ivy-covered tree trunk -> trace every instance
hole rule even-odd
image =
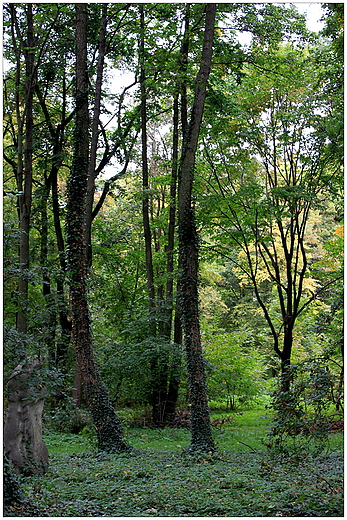
[[[206,94],[206,88],[211,66],[215,15],[216,9],[216,4],[206,4],[205,28],[203,45],[202,62],[196,80],[194,99],[190,122],[183,145],[180,173],[179,202],[179,248],[181,271],[179,284],[186,352],[191,411],[191,441],[190,448],[193,452],[197,450],[210,451],[215,451],[209,413],[204,359],[202,352],[199,317],[198,286],[199,250],[198,237],[192,200],[192,188],[193,184],[195,159]]]
[[[72,339],[76,355],[76,360],[81,376],[82,384],[88,405],[98,437],[98,446],[100,450],[109,451],[126,451],[131,449],[125,442],[120,421],[115,412],[104,385],[97,369],[93,354],[91,323],[88,305],[86,286],[85,223],[85,208],[89,159],[89,132],[87,57],[87,19],[86,4],[76,4],[76,112],[73,161],[68,186],[67,221],[67,247],[68,269],[70,277],[70,299],[72,315]]]

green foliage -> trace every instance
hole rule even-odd
[[[242,289],[253,287],[254,315],[261,309],[272,337],[273,347],[282,364],[294,355],[299,345],[296,336],[301,314],[319,293],[320,287],[338,280],[331,268],[314,270],[315,262],[322,256],[322,247],[328,238],[322,229],[332,229],[329,199],[331,192],[339,198],[340,171],[327,158],[327,139],[321,127],[329,121],[329,109],[322,97],[320,86],[321,78],[316,69],[313,50],[286,43],[266,50],[266,57],[259,45],[254,47],[254,61],[243,68],[245,76],[239,86],[230,81],[224,92],[230,97],[225,113],[218,114],[213,125],[213,115],[209,114],[210,125],[206,125],[204,148],[198,167],[201,172],[199,189],[200,196],[198,217],[204,227],[205,248],[210,249],[212,258],[219,254],[233,265],[233,273]]]
[[[274,392],[272,402],[270,406],[274,413],[267,444],[270,449],[276,452],[290,453],[294,451],[303,453],[303,450],[307,450],[310,444],[314,445],[316,450],[323,450],[326,446],[329,439],[329,422],[333,415],[332,406],[337,400],[334,396],[336,392],[340,393],[339,376],[336,370],[336,365],[327,359],[309,359],[297,365],[291,365],[286,372],[280,379],[278,390]],[[290,382],[290,390],[284,390],[283,382]]]
[[[159,375],[163,370],[168,370],[170,374],[179,380],[184,375],[184,369],[182,361],[182,347],[159,336],[151,336],[151,324],[153,319],[157,324],[160,316],[151,316],[147,310],[129,308],[122,322],[124,327],[117,339],[111,343],[109,338],[97,331],[97,348],[96,357],[100,367],[100,371],[107,384],[114,402],[127,403],[149,403],[154,383],[152,373],[153,364],[155,361]]]
[[[237,30],[250,32],[255,43],[262,46],[266,49],[270,46],[275,47],[280,42],[285,39],[292,41],[299,40],[303,43],[308,36],[304,16],[298,13],[294,5],[254,4],[229,4],[228,9],[235,18],[234,22],[234,26]]]
[[[17,478],[12,471],[12,467],[11,463],[8,459],[6,453],[4,453],[3,464],[4,475],[4,479],[3,483],[4,485],[3,489],[4,505],[7,506],[16,503],[20,503],[23,499],[23,495]]]
[[[3,512],[4,516],[16,516],[20,514],[23,516],[34,517],[49,516],[44,509],[43,509],[34,502],[27,498],[23,492],[21,485],[16,475],[13,474],[11,462],[7,458],[6,453],[4,453],[3,464],[3,469],[4,473],[3,480]]]
[[[322,93],[329,107],[329,114],[322,129],[322,133],[326,135],[328,145],[327,154],[330,158],[331,162],[338,168],[342,168],[344,159],[344,46],[344,4],[338,3],[336,4],[323,4],[324,14],[323,19],[325,26],[321,32],[324,37],[323,41],[319,41],[315,53],[316,61],[320,66],[320,70],[322,89]],[[341,171],[341,184],[343,177]]]
[[[226,407],[232,409],[236,407],[236,399],[243,403],[259,395],[263,392],[265,383],[264,378],[267,366],[266,360],[264,356],[254,344],[251,331],[237,331],[233,333],[215,333],[209,340],[206,346],[206,358],[210,366],[208,373],[208,379],[209,393],[212,398],[225,399],[226,403]]]
[[[4,374],[5,378],[9,377],[13,370],[25,357],[27,352],[34,351],[31,353],[36,353],[38,346],[35,342],[33,346],[33,340],[28,334],[19,333],[16,329],[7,327],[5,326],[3,331],[4,351],[4,355],[3,359],[4,363]]]
[[[63,402],[60,402],[55,408],[45,415],[45,426],[57,432],[68,433],[72,433],[76,434],[91,426],[91,420],[90,413],[77,407],[72,400],[73,399],[66,396]]]
[[[265,516],[343,516],[343,457],[338,454],[327,455],[314,458],[309,457],[299,465],[290,461],[268,461],[261,452],[252,453],[247,447],[243,452],[225,451],[219,455],[199,454],[192,455],[179,451],[149,449],[137,450],[131,455],[62,454],[50,456],[50,472],[44,477],[32,477],[22,480],[24,490],[27,496],[40,502],[50,516],[193,516],[259,517]]]

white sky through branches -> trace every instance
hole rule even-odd
[[[323,29],[324,24],[320,21],[323,15],[322,3],[314,2],[315,3],[301,2],[279,2],[278,5],[289,4],[291,3],[297,7],[299,13],[306,15],[307,27],[310,31],[318,32]],[[123,71],[115,71],[111,81],[110,90],[113,94],[120,94],[126,85],[130,85],[134,80],[134,74]],[[251,38],[251,34],[246,32],[243,33],[239,32],[238,35],[241,45],[246,45],[250,44]],[[114,174],[115,170],[115,166],[110,164],[100,175],[101,178],[109,178]],[[121,168],[118,164],[116,168],[121,169]],[[108,128],[112,127],[112,122],[108,127]],[[134,92],[132,88],[130,92]],[[106,117],[104,123],[106,123]]]
[[[322,3],[308,3],[302,2],[298,3],[294,2],[293,3],[297,8],[300,14],[306,14],[307,24],[308,29],[312,31],[318,32],[322,29],[324,24],[320,20],[323,14]]]
[[[323,28],[324,24],[320,20],[323,14],[322,3],[314,2],[315,3],[301,2],[283,2],[283,4],[290,3],[296,6],[300,14],[305,14],[307,22],[307,27],[310,31],[319,32]],[[130,84],[133,80],[133,74],[123,72],[119,76],[115,77],[112,83],[112,93],[120,93],[126,84]],[[250,33],[239,33],[240,44],[246,44],[250,43]]]

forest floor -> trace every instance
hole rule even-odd
[[[295,456],[271,456],[260,441],[265,429],[266,417],[249,412],[242,415],[234,415],[230,422],[225,414],[215,421],[215,437],[219,450],[217,454],[191,455],[184,450],[189,444],[189,432],[185,429],[173,429],[155,430],[148,428],[130,428],[127,432],[128,441],[134,448],[133,453],[120,455],[97,453],[88,437],[51,432],[44,437],[50,453],[50,469],[45,476],[21,477],[20,481],[28,500],[4,511],[4,516],[95,517],[125,517],[158,516],[183,517],[254,517],[304,516],[343,517],[343,434],[334,432],[330,434],[330,447],[318,455],[300,453]]]

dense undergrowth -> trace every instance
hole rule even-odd
[[[329,434],[329,446],[317,456],[309,451],[289,455],[279,454],[270,454],[262,443],[270,420],[261,409],[236,414],[214,413],[211,418],[215,423],[214,430],[215,440],[219,449],[218,454],[189,455],[185,450],[189,443],[189,431],[185,429],[173,429],[127,428],[127,437],[134,449],[131,454],[117,455],[97,453],[91,433],[86,431],[79,435],[46,432],[45,438],[50,454],[50,466],[47,475],[20,479],[25,494],[39,509],[39,513],[19,504],[5,511],[5,516],[98,517],[127,516],[263,516],[267,517],[286,516],[343,516],[343,476],[342,433]]]

